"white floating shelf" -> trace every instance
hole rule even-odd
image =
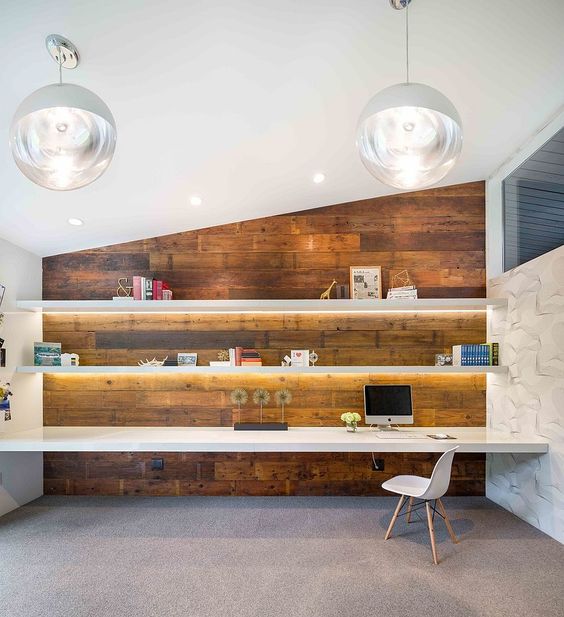
[[[473,374],[494,373],[503,374],[507,373],[507,367],[503,366],[382,366],[320,366],[304,368],[298,367],[265,366],[259,367],[173,366],[151,367],[129,366],[80,366],[76,367],[40,366],[18,366],[15,372],[22,373],[68,374],[186,374],[270,374],[274,375],[289,374],[355,374],[376,373],[403,374],[407,373],[434,374]]]
[[[29,300],[16,302],[19,310],[49,313],[78,313],[82,312],[103,313],[190,313],[194,314],[229,313],[363,313],[382,312],[416,312],[420,311],[439,312],[485,311],[490,307],[502,307],[507,305],[506,299],[475,298],[466,298],[442,299],[392,300],[214,300],[192,300],[146,301],[122,300],[39,301]]]

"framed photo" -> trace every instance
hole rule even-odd
[[[381,266],[372,266],[356,267],[352,266],[350,269],[350,295],[351,299],[382,299]]]
[[[1,284],[0,285],[0,308],[1,306],[3,301],[6,288],[6,287]]]
[[[309,367],[309,354],[310,356],[309,350],[291,350],[291,366],[294,367],[298,366],[299,367]]]
[[[198,353],[177,353],[178,366],[197,366],[197,359]]]

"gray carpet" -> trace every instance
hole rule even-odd
[[[391,498],[310,498],[196,497],[190,498],[90,497],[44,497],[0,519],[0,614],[12,617],[146,617],[290,616],[294,617],[419,616],[562,616],[564,612],[564,547],[483,498],[456,498],[444,500],[462,543],[452,546],[441,521],[437,525],[441,565],[433,566],[425,523],[397,523],[395,536],[385,543],[382,538],[396,500]]]

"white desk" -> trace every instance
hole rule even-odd
[[[543,453],[548,451],[548,442],[540,438],[513,436],[483,428],[449,427],[421,427],[404,429],[420,434],[444,432],[456,437],[456,440],[437,441],[424,436],[417,439],[379,439],[372,430],[363,427],[356,433],[347,433],[344,427],[318,428],[291,428],[287,431],[235,431],[231,428],[111,427],[46,427],[0,436],[0,451],[25,451],[148,452],[377,452],[442,452],[457,444],[460,452],[475,453]]]

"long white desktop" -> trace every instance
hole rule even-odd
[[[402,428],[402,432],[412,432],[422,437],[411,439],[379,439],[373,430],[363,427],[355,433],[348,433],[344,427],[312,428],[291,428],[287,431],[235,431],[229,427],[216,428],[136,427],[44,427],[0,436],[0,451],[21,452],[39,451],[130,452],[136,451],[151,452],[161,451],[176,452],[442,452],[457,444],[459,452],[474,453],[523,453],[540,454],[548,452],[548,443],[543,438],[513,435],[481,427],[424,427]],[[457,438],[453,440],[436,440],[425,436],[432,433],[445,433]]]

